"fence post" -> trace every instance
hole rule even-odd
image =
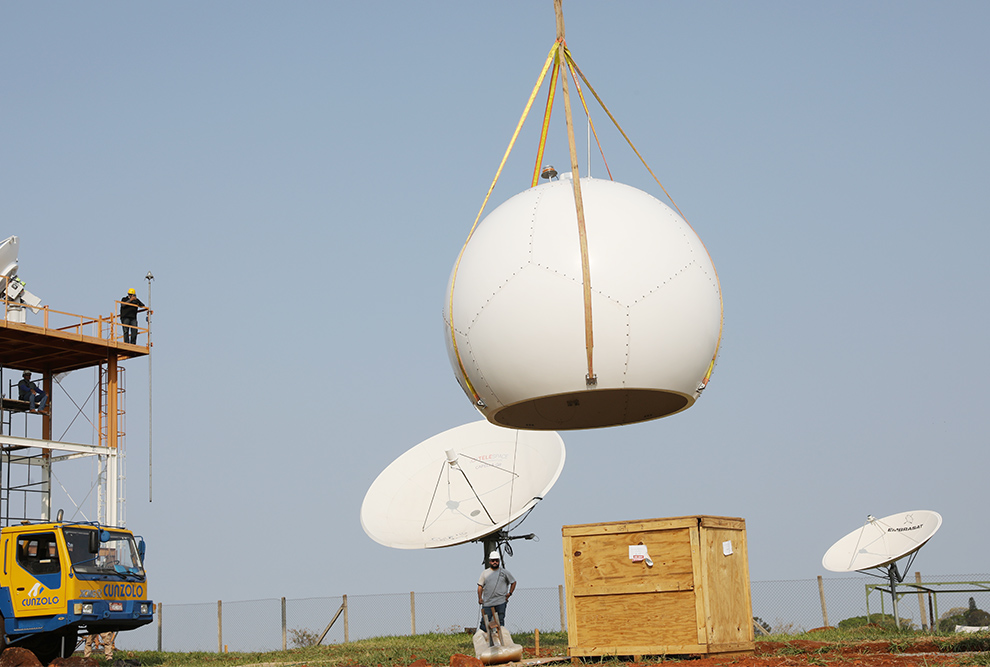
[[[348,609],[347,596],[345,593],[342,597],[342,602],[344,617],[344,642],[347,643],[349,642],[349,626]]]
[[[919,603],[920,615],[922,630],[927,630],[928,626],[925,606],[924,601],[924,596],[920,588],[920,584],[922,583],[922,579],[920,571],[916,571],[915,576],[916,583],[919,584],[918,592],[917,594]]]
[[[823,579],[821,575],[817,575],[818,583],[823,620],[824,627],[829,627],[823,584]]]
[[[415,594],[412,590],[410,593],[410,601],[411,623],[411,634],[416,636],[416,622],[415,599]]]
[[[566,623],[565,606],[564,589],[563,585],[558,585],[559,599],[560,616],[561,628],[561,632],[567,632]]]
[[[937,609],[937,595],[932,591],[928,591],[928,603],[929,613],[931,620],[931,632],[934,634],[939,631],[939,627]]]
[[[158,603],[157,636],[157,648],[158,652],[162,652],[162,640],[163,618],[162,620],[163,603]]]
[[[287,651],[287,625],[286,602],[286,597],[281,597],[281,618],[282,640],[282,650]]]
[[[218,600],[217,607],[217,618],[218,640],[218,653],[223,653],[222,628],[222,601]]]

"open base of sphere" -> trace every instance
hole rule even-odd
[[[482,410],[487,419],[496,425],[518,429],[535,430],[567,430],[601,428],[648,421],[670,415],[690,407],[696,399],[679,393],[652,389],[596,389],[584,391],[538,397],[501,408]]]

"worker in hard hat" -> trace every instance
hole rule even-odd
[[[145,306],[136,295],[136,290],[132,287],[128,292],[120,301],[120,320],[123,327],[124,343],[135,344],[138,336],[137,321],[138,309]]]
[[[516,588],[516,580],[510,572],[500,566],[501,559],[499,553],[496,549],[490,553],[487,567],[482,574],[478,582],[478,601],[482,608],[482,614],[481,629],[486,631],[485,618],[489,618],[489,622],[495,622],[492,616],[493,610],[497,615],[497,621],[499,625],[504,625],[507,602]]]
[[[39,412],[43,411],[48,401],[48,397],[47,393],[36,385],[31,379],[31,371],[24,371],[21,380],[18,384],[19,400],[29,402],[29,408],[30,412]]]

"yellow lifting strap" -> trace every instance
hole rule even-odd
[[[593,338],[592,293],[589,255],[582,193],[580,185],[580,177],[575,142],[567,76],[562,73],[561,79],[571,167],[573,191],[577,221],[581,257],[587,366],[586,385],[590,387],[597,385],[597,378],[594,372],[593,361],[594,342]],[[563,24],[562,15],[558,12],[558,37],[557,44],[562,62],[566,60],[566,48],[563,37]],[[559,0],[555,6],[559,6]]]
[[[464,378],[468,388],[477,404],[482,404],[481,398],[474,387],[466,371],[458,349],[454,321],[454,313],[453,296],[458,268],[465,250],[479,222],[501,173],[516,141],[551,64],[557,55],[559,45],[555,44],[551,49],[531,94],[528,100],[490,187],[467,238],[457,258],[451,280],[448,308],[450,319],[451,336],[452,348],[461,374]]]
[[[550,119],[559,74],[563,91],[573,185],[581,254],[584,295],[585,327],[588,374],[586,379],[589,387],[597,383],[593,368],[593,339],[590,265],[580,184],[567,79],[567,74],[561,71],[562,62],[573,81],[594,136],[610,179],[612,176],[578,79],[578,75],[685,222],[686,218],[574,60],[563,38],[563,22],[559,7],[560,0],[556,0],[555,5],[558,9],[558,38],[550,51],[475,220],[456,261],[451,282],[448,307],[450,317],[452,349],[462,376],[477,405],[484,408],[484,404],[466,372],[458,347],[453,323],[454,303],[453,296],[459,264],[478,224],[550,67],[553,62],[553,67],[532,182],[534,187],[538,184],[549,128]],[[714,354],[699,388],[704,389],[710,379],[721,343],[724,309],[720,295],[720,328]]]
[[[535,167],[532,179],[531,187],[536,187],[539,180],[549,127],[552,109],[556,88],[558,74],[560,66],[559,50],[555,48],[553,69],[551,73],[551,77],[539,143]]]
[[[590,126],[594,133],[597,144],[610,179],[612,177],[585,99],[573,67],[564,58],[565,43],[562,37],[558,37],[558,52],[555,58],[541,132],[537,156],[531,186],[535,187],[539,181],[556,88],[558,74],[563,82],[568,127],[567,127],[573,174],[578,174],[572,120],[570,114],[570,101],[567,92],[567,75],[560,70],[561,61],[564,60],[581,102]],[[590,264],[579,175],[573,182],[582,266],[582,277],[587,360],[588,370],[586,381],[590,387],[597,382],[593,366],[593,321]]]

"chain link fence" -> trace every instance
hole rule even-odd
[[[892,600],[889,591],[889,583],[884,577],[855,577],[806,580],[751,582],[753,615],[763,621],[775,633],[791,634],[829,625],[836,626],[844,619],[884,614],[893,618]],[[990,575],[984,574],[923,576],[917,573],[896,586],[900,626],[919,630],[932,628],[931,618],[941,619],[968,608],[970,597],[978,609],[990,609]],[[922,588],[915,586],[919,581]]]
[[[214,651],[258,652],[279,650],[322,639],[324,645],[373,637],[433,633],[456,633],[477,626],[481,618],[475,590],[468,591],[324,597],[288,600],[283,598],[232,602],[157,605],[155,623],[119,635],[116,644],[121,649],[177,652]],[[881,614],[892,615],[891,599],[886,579],[859,577],[751,582],[753,615],[772,633],[793,634],[828,625],[835,626],[845,618]],[[923,580],[925,591],[909,586],[919,580],[917,574],[898,586],[898,615],[903,626],[930,629],[932,617],[941,618],[969,607],[970,597],[979,610],[990,608],[990,574],[925,576]],[[511,633],[566,630],[564,587],[518,589],[507,611],[506,625]]]

